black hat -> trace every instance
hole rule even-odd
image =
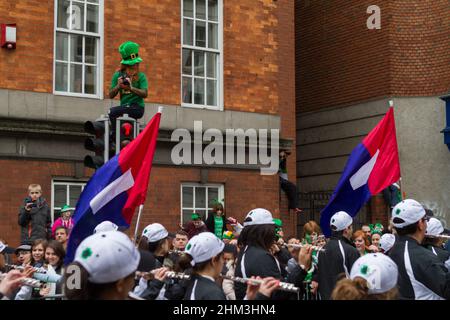
[[[21,251],[30,251],[31,253],[32,249],[31,245],[25,244],[23,244],[21,245],[15,249],[15,253],[16,255]]]

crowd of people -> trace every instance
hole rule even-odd
[[[326,239],[316,221],[310,221],[305,224],[300,238],[284,235],[282,221],[273,217],[268,210],[261,208],[252,209],[241,223],[232,217],[226,217],[223,204],[216,199],[211,214],[205,219],[196,213],[176,233],[170,233],[161,223],[153,223],[145,227],[139,239],[132,239],[112,222],[104,221],[96,226],[93,234],[85,239],[77,248],[74,261],[67,265],[63,264],[67,242],[74,224],[70,206],[64,206],[58,219],[51,225],[49,218],[50,213],[39,185],[30,185],[29,194],[19,212],[22,244],[16,248],[9,247],[5,239],[0,239],[0,293],[3,299],[25,300],[44,299],[126,299],[163,300],[290,300],[431,299],[435,300],[450,299],[450,251],[444,247],[445,231],[441,222],[429,214],[420,203],[411,199],[401,201],[392,210],[392,218],[387,229],[379,223],[364,226],[359,230],[353,230],[353,218],[344,211],[336,212],[330,219],[331,236]],[[72,277],[75,273],[79,277],[74,286]]]

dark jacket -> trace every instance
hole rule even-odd
[[[250,278],[252,276],[259,276],[263,278],[268,277],[273,277],[282,281],[292,283],[297,287],[302,288],[303,284],[302,283],[307,273],[304,271],[297,265],[291,273],[285,279],[282,275],[281,267],[276,258],[263,248],[251,246],[246,247],[240,251],[236,265],[235,276],[238,277]],[[272,299],[281,300],[296,299],[298,295],[276,290],[272,295]],[[236,281],[235,286],[236,299],[241,300],[245,297],[247,285],[237,282]]]
[[[208,217],[205,222],[207,228],[209,232],[215,234],[215,215],[216,214],[212,213],[208,215]],[[221,234],[223,234],[224,231],[227,231],[226,227],[227,219],[226,220],[225,216],[222,216],[223,225],[222,226],[222,230]]]
[[[357,250],[349,240],[343,236],[333,237],[330,240],[324,247],[325,251],[319,251],[318,260],[318,274],[317,272],[318,289],[322,300],[330,300],[332,292],[341,274],[344,273],[348,276],[354,263],[360,256]]]
[[[183,225],[182,229],[186,232],[188,233],[188,238],[190,239],[196,235],[197,235],[203,232],[208,232],[208,229],[204,222],[203,225],[201,227],[197,228],[192,221],[190,221]]]
[[[192,275],[190,283],[185,295],[184,300],[226,300],[226,297],[221,287],[215,282],[205,277],[198,275]]]
[[[399,273],[398,282],[399,293],[401,299],[430,300],[450,299],[450,274],[444,265],[434,253],[420,245],[416,240],[408,236],[399,236],[390,252],[390,258],[397,264]]]
[[[25,243],[30,244],[34,241],[38,239],[50,239],[51,235],[51,220],[50,209],[45,199],[41,197],[36,201],[36,205],[32,207],[30,211],[25,211],[25,204],[32,201],[30,198],[26,198],[23,205],[20,209],[18,219],[18,223],[21,227],[21,243],[24,244]]]
[[[430,245],[426,247],[426,248],[430,250],[437,256],[439,260],[445,264],[450,258],[450,252],[440,247]]]

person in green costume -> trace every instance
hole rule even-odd
[[[113,99],[119,92],[120,96],[120,106],[112,107],[109,112],[112,127],[112,132],[115,133],[115,124],[117,118],[125,114],[135,119],[140,119],[144,115],[145,107],[144,99],[148,96],[148,82],[145,74],[139,70],[139,64],[143,61],[139,54],[139,44],[130,41],[126,41],[120,45],[119,49],[122,59],[120,69],[114,73],[111,81],[111,85],[108,98]]]

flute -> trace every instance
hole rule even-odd
[[[179,273],[171,271],[168,271],[165,276],[166,278],[179,279],[186,280],[190,280],[191,276],[187,274],[183,273]],[[156,270],[153,270],[149,272],[140,272],[140,276],[150,276],[153,278],[157,272]]]
[[[448,235],[425,235],[425,237],[433,238],[437,238],[450,239],[450,236]]]
[[[24,271],[25,269],[25,267],[16,265],[9,264],[5,264],[5,266],[11,269],[15,269],[17,270]],[[33,272],[38,273],[43,273],[43,274],[47,273],[47,270],[45,268],[41,267],[32,267]]]
[[[226,279],[246,284],[250,281],[251,283],[255,285],[259,285],[263,283],[263,280],[257,279],[244,278],[232,276],[228,276],[221,274],[222,279]],[[300,288],[294,286],[294,284],[284,282],[280,282],[278,290],[296,293],[300,292]]]
[[[42,283],[38,280],[33,279],[29,278],[23,278],[19,281],[24,285],[29,286],[35,288],[41,288],[43,287],[43,283]],[[0,282],[6,277],[6,273],[0,273]]]
[[[172,253],[180,255],[184,254],[185,252],[180,250],[174,249],[173,250],[169,250],[168,253],[170,254]]]
[[[287,247],[291,247],[297,249],[299,249],[305,246],[306,245],[300,244],[283,244],[283,246]],[[316,246],[312,246],[313,250],[315,250],[325,252],[325,249],[321,248],[323,247]]]

